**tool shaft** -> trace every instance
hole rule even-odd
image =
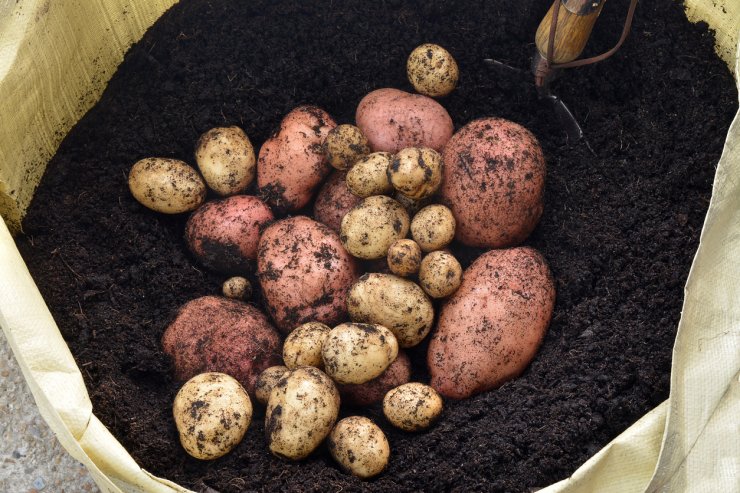
[[[585,47],[590,36],[594,25],[601,11],[606,0],[588,2],[592,10],[585,8],[584,2],[570,2],[570,8],[578,8],[578,12],[586,12],[582,14],[573,12],[560,0],[554,3],[539,25],[536,35],[536,43],[538,51],[543,58],[547,58],[551,30],[555,9],[558,8],[557,23],[551,54],[551,62],[557,64],[571,62],[580,56]]]

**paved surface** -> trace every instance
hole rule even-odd
[[[83,466],[68,454],[57,441],[54,434],[39,414],[35,402],[3,334],[0,330],[0,493],[88,493],[97,493],[99,490]]]

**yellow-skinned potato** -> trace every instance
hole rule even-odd
[[[218,194],[224,196],[236,194],[245,190],[254,180],[256,172],[256,159],[254,149],[248,137],[242,129],[236,126],[212,128],[199,137],[195,152],[196,162],[208,186]]]
[[[456,223],[451,210],[443,205],[434,204],[423,208],[416,214],[412,220],[410,229],[412,237],[419,245],[424,252],[429,252],[443,249],[454,239]]]
[[[396,190],[407,197],[416,200],[420,200],[432,196],[440,187],[442,180],[442,173],[443,161],[441,155],[432,148],[418,148],[412,147],[403,149],[395,155],[387,171],[389,181]]]
[[[383,412],[385,416],[392,425],[405,431],[414,432],[429,428],[439,417],[443,409],[443,401],[441,397],[432,387],[420,383],[412,382],[397,387],[388,392],[383,401]]]
[[[283,347],[283,360],[288,368],[292,369],[302,366],[311,366],[323,369],[322,350],[323,344],[331,330],[329,326],[319,322],[306,322],[295,329],[286,337]]]
[[[459,78],[459,69],[457,63],[450,53],[439,45],[428,43],[419,46],[413,50],[407,61],[407,77],[418,93],[428,96],[437,97],[445,96],[454,90]]]
[[[361,384],[369,381],[381,375],[398,356],[398,342],[392,332],[385,327],[376,324],[344,323],[332,329],[324,343],[322,353],[325,368],[328,375],[336,382],[342,384]]]
[[[362,479],[370,478],[379,474],[386,468],[390,454],[390,447],[387,439],[381,429],[368,418],[357,416],[352,416],[339,421],[332,431],[328,439],[328,446],[332,456],[344,470]]]
[[[409,228],[409,216],[405,209],[396,201],[386,196],[372,196],[365,199],[344,216],[341,226],[340,239],[346,250],[355,257],[369,260],[378,259],[386,256],[388,249],[393,242],[406,236]]]
[[[401,348],[406,348],[415,346],[425,338],[431,329],[434,319],[434,310],[430,299],[416,283],[390,274],[371,273],[363,275],[351,288],[347,300],[348,311],[351,319],[356,322],[379,324],[391,330],[396,337]]]
[[[459,287],[462,281],[462,268],[459,262],[451,253],[444,251],[436,251],[429,254],[422,260],[419,272],[419,284],[426,293],[433,298],[444,298],[454,293]]]
[[[173,415],[183,448],[193,457],[204,460],[211,460],[223,456],[234,448],[242,439],[250,423],[252,415],[252,406],[248,394],[236,380],[227,374],[211,372],[197,375],[186,382],[176,395],[173,406]]]
[[[179,160],[166,158],[145,158],[135,163],[129,172],[128,181],[130,191],[136,200],[146,207],[157,212],[168,214],[176,214],[191,211],[202,205],[206,197],[206,185],[201,177],[194,168]]]
[[[281,366],[273,366],[266,369],[260,374],[255,383],[255,396],[258,402],[264,405],[268,404],[269,397],[272,391],[282,377],[283,376],[290,371],[286,366],[279,365]]]
[[[340,397],[336,387],[330,378],[319,369],[312,367],[300,367],[283,376],[270,394],[265,419],[265,434],[270,451],[276,456],[299,461],[316,449],[333,428],[339,413]]]
[[[222,292],[225,297],[234,299],[245,300],[249,299],[252,294],[252,286],[248,279],[240,276],[234,276],[225,281],[222,286]]]
[[[387,170],[392,160],[393,155],[386,152],[376,152],[363,157],[357,161],[349,171],[346,178],[347,187],[356,196],[364,198],[375,195],[386,195],[394,190],[388,179],[387,174]]]
[[[405,239],[401,239],[394,242],[389,248],[387,256],[388,267],[393,274],[404,277],[414,274],[419,271],[422,258],[422,251],[418,244],[413,240]]]
[[[323,145],[323,148],[329,163],[335,168],[339,170],[346,170],[353,166],[355,162],[364,156],[370,153],[369,142],[360,129],[354,125],[342,124],[334,128],[328,133]]]

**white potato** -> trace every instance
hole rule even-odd
[[[225,281],[222,286],[222,292],[225,297],[234,299],[245,300],[249,299],[252,294],[252,286],[248,279],[240,276],[234,276]]]
[[[406,236],[409,229],[409,216],[405,209],[396,201],[386,196],[372,196],[365,199],[346,214],[342,220],[340,239],[346,250],[355,257],[371,260],[386,256],[388,249],[393,242]]]
[[[291,370],[285,366],[279,365],[266,368],[259,376],[256,380],[254,390],[257,401],[264,405],[266,405],[269,399],[270,394],[281,378]]]
[[[203,180],[194,168],[179,160],[166,158],[145,158],[135,163],[129,172],[128,181],[129,189],[136,200],[146,207],[157,212],[169,214],[176,214],[191,211],[202,205],[206,197],[206,187]]]
[[[323,147],[328,162],[335,168],[339,170],[346,170],[353,166],[355,162],[370,152],[370,148],[368,140],[359,128],[353,125],[347,124],[341,124],[330,130],[324,142]]]
[[[455,89],[459,78],[459,69],[457,63],[450,53],[439,45],[427,43],[419,46],[413,50],[407,61],[407,77],[418,93],[433,97],[439,97],[447,95]]]
[[[451,253],[444,251],[434,251],[426,256],[422,261],[419,272],[419,284],[426,293],[433,298],[444,298],[454,293],[459,287],[462,281],[462,268],[459,262]]]
[[[285,340],[283,347],[283,359],[286,365],[290,370],[301,366],[311,366],[323,369],[322,350],[322,346],[332,328],[320,322],[309,322],[301,325],[292,331]]]
[[[386,418],[393,426],[409,432],[424,430],[430,427],[440,415],[443,409],[443,401],[441,397],[432,387],[419,383],[413,382],[402,385],[391,390],[387,393],[383,401],[383,411]]]
[[[328,438],[328,446],[332,456],[344,470],[360,478],[365,479],[378,475],[386,468],[390,454],[390,448],[387,438],[381,429],[368,418],[357,416],[352,416],[343,419],[337,423]]]
[[[196,162],[208,186],[218,194],[222,196],[233,195],[244,191],[254,180],[256,173],[256,159],[254,149],[246,133],[238,126],[213,128],[202,134],[197,143],[195,153]]]
[[[369,381],[381,375],[396,358],[398,354],[398,342],[392,332],[382,325],[358,323],[344,323],[332,329],[323,345],[322,354],[327,374],[336,382],[342,384],[361,384]]]
[[[393,274],[404,277],[417,273],[420,267],[422,256],[422,252],[420,247],[414,240],[406,239],[401,239],[394,242],[389,248],[387,256],[387,263],[390,270]]]
[[[411,233],[412,237],[419,245],[424,252],[429,252],[442,249],[454,240],[456,223],[453,215],[450,209],[443,205],[438,204],[434,204],[425,207],[416,213],[411,223]]]
[[[411,147],[400,150],[393,158],[387,172],[389,181],[396,190],[407,197],[418,201],[432,196],[439,188],[442,182],[442,174],[443,160],[441,155],[433,149]]]
[[[363,157],[358,160],[347,173],[346,182],[348,188],[355,195],[364,198],[376,195],[386,195],[394,190],[388,179],[387,170],[391,162],[393,155],[387,152],[376,152]]]

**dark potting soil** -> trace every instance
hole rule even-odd
[[[526,491],[567,477],[591,455],[668,396],[671,353],[686,279],[711,193],[711,180],[737,100],[730,71],[713,53],[713,37],[705,25],[690,25],[674,0],[650,0],[639,4],[632,33],[620,53],[604,63],[566,72],[555,88],[584,126],[593,154],[585,144],[568,145],[553,115],[537,101],[529,78],[490,70],[481,60],[491,56],[525,68],[531,56],[535,29],[551,2],[547,0],[418,1],[233,1],[183,1],[166,13],[127,55],[102,98],[65,139],[38,190],[17,242],[84,375],[97,415],[145,469],[196,490],[241,491],[442,491]],[[528,242],[547,257],[557,282],[558,296],[553,321],[539,354],[524,375],[498,389],[464,401],[448,402],[440,423],[428,432],[410,435],[389,427],[377,407],[363,412],[384,428],[393,450],[388,470],[377,479],[364,483],[340,471],[324,447],[302,463],[290,463],[269,455],[264,441],[262,411],[258,410],[246,438],[232,454],[210,463],[190,459],[179,446],[171,415],[171,402],[178,388],[160,346],[160,337],[173,312],[189,299],[218,292],[225,277],[207,272],[190,258],[182,237],[186,215],[171,217],[150,212],[134,201],[127,188],[126,174],[136,159],[163,155],[193,162],[193,147],[200,133],[214,126],[239,124],[258,147],[288,111],[302,102],[320,105],[342,122],[352,122],[357,102],[370,90],[386,86],[411,90],[405,76],[405,59],[421,42],[437,42],[452,51],[462,69],[459,89],[442,101],[458,128],[476,117],[497,115],[530,127],[542,143],[548,163],[545,213]],[[607,3],[586,54],[607,50],[618,38],[628,0],[614,0]],[[417,378],[425,379],[424,346],[411,351]],[[458,250],[468,263],[476,252]]]

